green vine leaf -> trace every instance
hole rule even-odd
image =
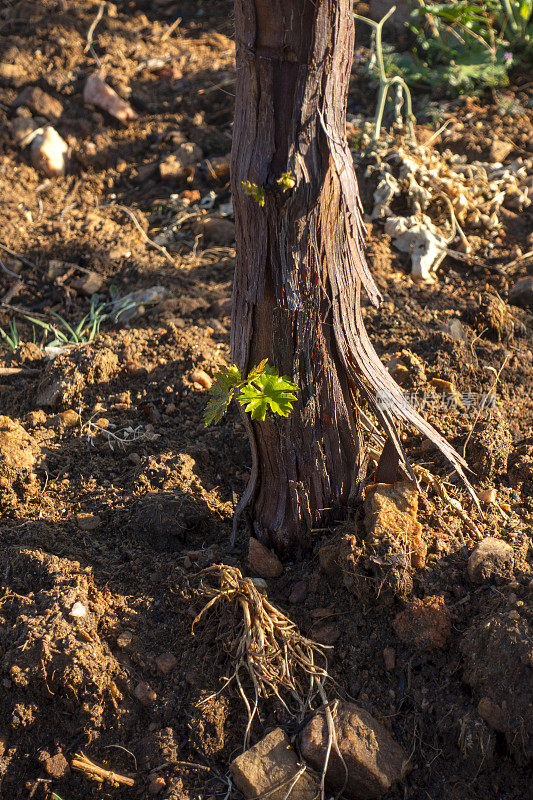
[[[244,386],[238,398],[239,404],[245,407],[245,411],[251,414],[251,419],[264,421],[268,407],[275,414],[285,417],[289,415],[297,398],[295,393],[298,387],[287,378],[279,376],[276,369],[268,369],[251,383]]]
[[[230,403],[242,382],[242,377],[239,368],[234,365],[222,367],[216,374],[212,385],[209,390],[211,396],[208,401],[204,414],[204,420],[205,426],[218,423],[225,414]]]
[[[219,422],[227,411],[231,401],[235,398],[255,420],[264,421],[268,410],[278,416],[289,416],[297,397],[298,386],[286,377],[279,375],[277,369],[268,365],[268,360],[264,359],[243,378],[238,367],[233,365],[223,367],[216,375],[209,391],[210,395],[204,414],[204,422],[206,426]]]

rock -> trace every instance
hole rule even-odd
[[[145,307],[159,304],[167,298],[168,294],[168,290],[163,285],[155,285],[146,289],[137,290],[120,297],[113,301],[113,311],[116,320],[124,324],[129,323],[134,317],[145,313]]]
[[[231,220],[223,218],[212,218],[204,221],[202,226],[202,230],[204,237],[208,243],[223,246],[231,246],[235,241],[235,225]]]
[[[380,797],[386,793],[394,783],[402,779],[407,771],[408,759],[407,755],[401,746],[395,742],[388,730],[378,722],[366,711],[351,703],[340,702],[333,713],[336,736],[339,749],[346,766],[347,776],[341,760],[332,747],[326,774],[327,785],[333,790],[339,790],[345,785],[344,796],[358,800],[369,800]],[[301,753],[320,774],[324,765],[329,739],[327,720],[323,712],[314,716],[301,734]]]
[[[256,539],[250,536],[249,545],[248,562],[252,570],[260,576],[264,578],[275,578],[280,577],[283,572],[283,567],[278,557],[269,550],[260,542]]]
[[[205,371],[201,370],[194,370],[189,377],[192,383],[199,386],[204,389],[209,390],[212,384],[212,379]]]
[[[479,699],[478,712],[495,730],[504,731],[509,751],[517,762],[525,765],[533,759],[533,626],[513,610],[475,618],[461,641],[461,648],[464,658],[463,680],[468,684]]]
[[[307,595],[307,585],[306,581],[297,581],[293,586],[291,592],[289,596],[289,603],[293,604],[297,604],[302,602],[306,599]]]
[[[449,335],[454,341],[461,342],[468,342],[468,337],[464,328],[459,319],[455,318],[446,323],[443,327],[443,331]]]
[[[71,287],[80,294],[90,297],[101,289],[103,282],[103,277],[94,271],[89,270],[89,271],[83,273],[81,277],[71,282]]]
[[[159,168],[160,176],[162,180],[178,180],[186,177],[188,171],[196,165],[203,157],[203,153],[200,147],[192,142],[185,142],[180,145],[178,149],[161,161]]]
[[[311,633],[311,637],[320,644],[327,646],[333,646],[340,636],[341,632],[337,625],[333,622],[329,622],[329,623],[313,626]]]
[[[489,504],[495,502],[497,495],[495,488],[491,488],[487,489],[481,489],[476,492],[478,499],[481,503],[485,503]]]
[[[403,642],[419,650],[429,650],[444,647],[451,633],[451,615],[445,604],[443,596],[430,596],[422,600],[415,598],[404,611],[400,612],[395,618],[393,625],[398,638]]]
[[[489,697],[484,697],[479,700],[477,711],[480,717],[494,730],[503,733],[507,732],[509,728],[507,716],[503,709],[494,702]]]
[[[234,784],[248,800],[268,795],[269,800],[284,800],[287,796],[291,782],[302,768],[285,732],[280,728],[276,728],[253,747],[236,758],[230,765],[230,771]],[[314,800],[318,792],[318,786],[309,773],[303,772],[292,788],[289,800]]]
[[[395,668],[396,660],[396,653],[393,647],[386,647],[383,651],[383,657],[386,671],[391,671]]]
[[[44,760],[44,768],[46,772],[52,779],[59,780],[63,778],[70,773],[70,768],[65,756],[61,753],[56,754],[56,755],[49,757]]]
[[[30,153],[32,161],[35,167],[48,177],[57,177],[65,174],[67,165],[67,160],[68,146],[55,129],[50,126],[46,126],[41,133],[36,133],[31,142]]]
[[[77,524],[80,529],[86,531],[92,531],[97,529],[101,523],[101,519],[98,515],[88,514],[76,514],[76,520]]]
[[[63,114],[63,107],[60,101],[56,99],[36,86],[28,86],[18,95],[13,104],[14,108],[21,106],[26,106],[37,115],[52,120],[57,120]]]
[[[75,427],[79,424],[80,420],[79,414],[74,409],[70,409],[51,417],[48,421],[49,425],[63,430]]]
[[[514,148],[513,144],[506,141],[496,139],[492,141],[489,152],[489,160],[494,163],[502,163]]]
[[[161,776],[153,775],[150,779],[148,787],[148,793],[152,795],[158,794],[165,789],[166,783],[165,779]]]
[[[26,82],[28,76],[22,65],[0,62],[0,81],[17,88]]]
[[[124,649],[130,646],[132,642],[133,638],[133,633],[128,630],[123,630],[117,637],[116,643],[119,648]]]
[[[84,618],[87,614],[87,609],[85,605],[79,601],[76,601],[71,608],[70,615],[75,618]]]
[[[39,126],[32,118],[17,117],[13,120],[12,120],[9,126],[11,136],[16,145],[24,149],[31,141],[34,137],[35,133]]]
[[[485,581],[495,579],[503,580],[511,578],[514,559],[513,548],[507,543],[499,539],[488,537],[480,542],[471,554],[468,561],[468,573],[471,581],[477,583],[481,583]]]
[[[163,675],[167,675],[178,665],[178,661],[176,657],[171,653],[164,653],[157,657],[155,661],[156,665],[159,670]]]
[[[365,512],[365,524],[369,540],[379,540],[385,537],[391,537],[398,542],[402,543],[406,556],[413,568],[423,567],[426,561],[427,547],[422,537],[422,525],[417,521],[418,503],[418,493],[414,484],[407,482],[401,482],[393,484],[376,484],[368,488],[364,504]]]
[[[154,690],[150,687],[148,683],[144,682],[139,682],[135,688],[134,693],[135,697],[140,701],[142,705],[146,706],[150,706],[157,699],[157,695]]]
[[[514,305],[526,308],[533,308],[533,276],[528,276],[516,282],[511,288],[509,292],[509,302]]]
[[[83,99],[85,103],[91,104],[105,111],[119,121],[124,123],[128,123],[137,119],[138,115],[133,109],[130,104],[123,99],[105,82],[101,76],[97,74],[93,74],[88,77],[85,83],[83,94]]]

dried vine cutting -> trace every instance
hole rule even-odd
[[[236,649],[233,657],[235,668],[220,691],[235,681],[248,713],[248,721],[244,738],[244,748],[248,748],[253,720],[258,713],[259,698],[277,697],[291,716],[301,720],[305,714],[311,710],[314,698],[318,697],[322,703],[325,699],[324,685],[328,678],[326,651],[330,648],[304,637],[293,622],[270,602],[261,592],[251,578],[243,577],[238,568],[225,565],[214,565],[197,574],[202,582],[202,592],[209,600],[193,622],[193,627],[210,611],[221,613],[226,610],[239,616]],[[253,688],[250,698],[241,678],[241,673],[247,674]]]

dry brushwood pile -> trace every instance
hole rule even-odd
[[[334,526],[313,530],[313,546],[300,562],[283,561],[240,528],[232,544],[232,515],[250,475],[251,459],[244,427],[234,408],[219,425],[205,428],[202,417],[214,374],[229,358],[231,291],[235,259],[235,231],[229,176],[235,79],[232,4],[221,0],[128,0],[100,3],[88,0],[9,0],[0,7],[0,513],[0,797],[12,800],[222,800],[373,796],[401,800],[524,800],[530,795],[533,721],[532,539],[533,523],[533,115],[530,80],[515,69],[508,87],[454,100],[413,89],[416,143],[386,120],[378,144],[365,138],[376,104],[365,70],[369,30],[359,26],[348,103],[348,139],[355,159],[367,230],[367,259],[384,302],[379,310],[363,300],[362,316],[381,360],[408,400],[466,460],[482,514],[444,458],[406,425],[398,432],[420,486],[419,494],[404,469],[395,485],[371,482],[385,439],[368,407],[360,418],[369,463],[352,514]]]

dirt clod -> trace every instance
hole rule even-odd
[[[513,611],[499,613],[489,617],[481,617],[474,621],[464,636],[461,646],[464,657],[464,680],[469,684],[480,699],[478,711],[495,730],[504,730],[509,750],[518,763],[527,763],[533,756],[533,708],[532,653],[533,631],[527,620]]]
[[[495,579],[504,580],[505,578],[509,579],[512,573],[513,559],[514,561],[513,549],[510,545],[503,541],[492,537],[488,537],[480,542],[469,557],[468,564],[468,573],[471,580],[476,583],[480,583],[487,580]]]
[[[398,543],[414,568],[424,567],[427,551],[427,547],[422,536],[422,525],[417,521],[418,499],[418,493],[416,487],[412,484],[404,482],[392,485],[386,484],[377,484],[369,488],[365,501],[365,524],[368,535],[368,540],[379,546],[380,540],[392,539]]]
[[[421,600],[416,598],[401,612],[394,618],[394,628],[401,641],[420,650],[440,648],[444,647],[451,633],[451,614],[445,604],[443,596],[431,596]]]

